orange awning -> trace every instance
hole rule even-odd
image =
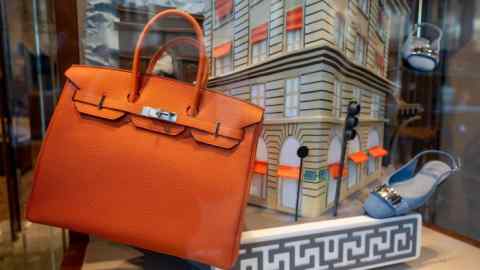
[[[256,173],[266,175],[267,173],[267,167],[268,165],[266,161],[261,161],[257,160],[256,162],[255,160],[254,171]]]
[[[329,170],[330,176],[334,178],[338,178],[340,174],[340,163],[329,164]],[[348,171],[346,167],[347,166],[344,166],[343,173],[343,177],[348,176]]]
[[[299,167],[284,165],[280,165],[278,166],[277,175],[280,177],[282,177],[294,179],[298,179],[299,177]]]
[[[303,28],[303,8],[304,7],[300,6],[298,7],[293,9],[287,12],[286,25],[287,23],[286,29],[287,31],[291,31],[296,30]]]
[[[251,43],[256,43],[265,40],[267,37],[268,30],[268,26],[267,23],[265,23],[261,25],[253,28],[251,34]]]
[[[386,156],[388,153],[388,151],[383,148],[379,146],[375,146],[377,147],[370,148],[368,151],[370,155],[376,158]]]
[[[216,14],[218,18],[222,18],[228,15],[232,12],[233,6],[233,0],[217,0],[215,5],[216,13]]]
[[[218,46],[213,49],[213,57],[218,58],[222,57],[230,53],[232,46],[232,42],[227,42]]]
[[[367,161],[368,159],[368,158],[367,154],[362,151],[360,151],[355,153],[354,153],[348,156],[349,159],[353,161],[353,162],[357,164],[361,164]]]

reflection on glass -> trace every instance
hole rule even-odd
[[[63,231],[59,229],[33,224],[24,220],[26,202],[31,188],[34,163],[59,92],[56,70],[56,41],[55,22],[53,14],[53,1],[32,0],[34,1],[2,1],[0,6],[2,30],[0,39],[2,40],[1,52],[3,63],[2,103],[5,107],[2,121],[1,146],[5,149],[0,156],[2,167],[0,172],[0,269],[58,269],[63,249]],[[4,164],[8,164],[8,170],[5,170]]]

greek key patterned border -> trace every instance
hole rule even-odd
[[[421,227],[419,220],[415,217],[390,222],[386,222],[368,226],[363,226],[347,229],[274,240],[242,245],[237,263],[233,270],[270,270],[339,269],[339,270],[360,268],[364,269],[376,266],[385,265],[414,258],[418,255],[417,250],[419,244],[417,240],[418,232]]]

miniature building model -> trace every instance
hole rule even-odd
[[[252,180],[250,203],[290,213],[294,212],[300,161],[296,154],[298,147],[304,144],[310,148],[310,155],[305,159],[300,204],[301,215],[312,217],[320,215],[333,204],[340,159],[341,133],[348,103],[354,99],[362,105],[358,137],[349,143],[347,160],[341,194],[343,198],[358,190],[379,177],[382,171],[381,160],[387,153],[383,146],[383,139],[386,96],[390,94],[396,86],[386,79],[389,29],[388,12],[408,12],[408,6],[400,0],[386,2],[377,0],[217,0],[211,1],[205,12],[204,26],[208,52],[211,58],[210,75],[210,87],[224,90],[226,94],[252,102],[265,108],[264,130],[258,145],[254,176]]]

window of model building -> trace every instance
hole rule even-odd
[[[329,177],[328,180],[327,203],[327,205],[331,205],[334,201],[338,178],[340,174],[341,146],[341,139],[339,135],[335,135],[330,142],[327,156],[328,172]],[[349,173],[345,173],[345,167],[344,169],[343,176],[347,177]]]
[[[375,53],[375,61],[377,69],[378,75],[383,76],[385,72],[385,61],[383,51],[382,49],[380,53],[380,50],[377,50]]]
[[[250,11],[249,22],[250,27],[250,31],[251,63],[253,64],[258,63],[264,61],[267,57],[267,51],[268,29],[268,22],[269,16],[265,15],[270,13],[270,1],[260,1],[255,4],[249,7]]]
[[[299,174],[300,160],[296,153],[300,145],[299,141],[292,137],[288,137],[284,142],[281,149],[277,174],[279,182],[280,190],[280,199],[281,207],[285,208],[294,209],[296,205],[298,182]],[[301,206],[301,200],[300,198],[300,208]]]
[[[233,18],[233,0],[216,0],[215,3],[215,27],[221,26],[229,21]]]
[[[366,43],[365,38],[363,38],[361,34],[357,33],[355,41],[355,62],[358,64],[363,64],[365,63],[365,59]]]
[[[373,94],[371,106],[371,117],[374,119],[379,119],[380,117],[380,109],[381,103],[380,105],[381,100],[380,96],[377,94]]]
[[[265,84],[256,84],[251,87],[251,102],[263,108],[265,107]]]
[[[354,87],[352,91],[352,101],[354,101],[358,103],[359,104],[361,104],[361,91],[363,91],[359,88],[358,87]]]
[[[335,37],[336,45],[338,49],[343,51],[345,44],[345,20],[344,16],[340,13],[338,13],[336,14],[335,25]]]
[[[268,152],[266,144],[264,139],[260,137],[257,144],[256,161],[254,166],[254,170],[251,184],[250,195],[264,199],[266,198],[266,186],[268,170]]]
[[[360,181],[360,168],[362,165],[362,163],[368,160],[368,157],[361,149],[359,136],[358,135],[348,143],[349,154],[348,157],[348,188],[352,188],[356,186]]]
[[[214,48],[214,49],[213,55],[215,59],[215,75],[222,75],[224,74],[232,71],[232,57],[231,53],[232,47],[232,42],[226,42]]]
[[[232,59],[233,57],[232,53],[233,39],[233,22],[231,21],[213,30],[213,48],[214,68],[214,72],[215,76],[223,75],[232,71],[233,69],[233,63]]]
[[[261,62],[265,60],[267,56],[267,34],[268,32],[267,23],[264,24],[257,27],[252,30],[252,53],[251,51],[252,59],[252,64],[255,64]]]
[[[287,79],[285,82],[285,96],[284,111],[285,117],[295,117],[299,115],[299,78],[290,78],[292,79]]]
[[[333,101],[332,111],[332,115],[337,118],[341,116],[341,112],[342,96],[342,87],[343,85],[341,81],[342,80],[336,79],[334,85],[334,93],[332,103]]]
[[[302,31],[304,23],[303,17],[304,15],[303,5],[303,1],[297,0],[287,0],[286,3],[286,48],[287,52],[300,49],[302,46],[303,40]]]
[[[378,167],[378,157],[377,157],[371,153],[372,151],[373,150],[379,147],[380,147],[380,139],[379,134],[377,130],[372,128],[369,132],[368,135],[367,146],[369,153],[369,157],[367,165],[367,175],[371,175],[375,173],[377,171]]]

